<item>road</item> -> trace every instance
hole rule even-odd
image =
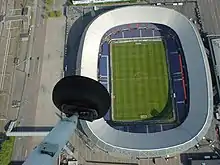
[[[1,104],[0,105],[0,113],[1,117],[0,126],[0,131],[3,132],[3,128],[6,122],[6,120],[11,118],[9,111],[11,104],[11,99],[12,85],[14,74],[14,63],[13,65],[14,58],[17,54],[17,49],[19,45],[19,41],[20,37],[19,32],[19,26],[21,21],[6,21],[8,22],[1,23],[0,26],[1,26],[0,31],[0,62],[0,91],[1,89],[0,100]],[[15,5],[14,1],[8,0],[4,0],[6,1],[1,1],[2,6],[1,7],[1,12],[5,14],[7,16],[10,10],[11,12],[15,6],[13,5]],[[5,121],[1,120],[5,118],[6,119]]]
[[[6,14],[7,8],[7,6],[8,0],[0,0],[0,15],[2,15]],[[0,24],[0,37],[2,34],[3,26],[4,26],[2,22]]]
[[[25,85],[22,97],[22,104],[19,112],[19,116],[18,121],[20,121],[20,125],[22,126],[23,125],[27,126],[28,125],[33,126],[35,122],[35,118],[36,112],[37,102],[40,80],[43,57],[44,47],[46,32],[46,22],[41,16],[41,15],[43,11],[41,6],[42,2],[41,0],[35,0],[34,3],[34,10],[32,18],[32,25],[34,25],[32,29],[29,41],[28,49],[27,54],[28,58],[32,57],[32,60],[27,61],[27,67],[26,72]],[[24,137],[25,138],[16,138],[12,160],[24,160],[30,149],[31,143],[32,138],[28,138]]]
[[[39,93],[34,95],[38,95],[37,103],[37,107],[31,107],[27,105],[34,105],[28,101],[25,105],[27,107],[27,111],[25,111],[26,108],[20,111],[22,113],[18,116],[22,116],[20,124],[25,126],[29,125],[34,126],[52,126],[58,121],[58,117],[56,116],[55,111],[59,113],[58,109],[57,111],[51,100],[52,90],[57,81],[63,77],[63,57],[64,35],[65,21],[65,17],[61,17],[56,19],[50,19],[47,21],[46,42],[44,46],[44,56],[39,58],[43,59],[42,67],[42,71],[41,75],[40,82],[35,82],[40,84]],[[17,145],[15,148],[15,156],[12,160],[23,160],[26,156],[32,149],[34,147],[42,141],[42,137],[33,137],[31,138],[17,138]],[[39,66],[38,68],[35,63],[35,67],[30,67],[30,70],[34,69],[37,73]],[[33,99],[28,97],[32,96],[36,97],[30,93],[26,99],[31,100]],[[30,109],[35,111],[36,108],[36,113],[30,112],[27,114]],[[29,83],[32,87],[33,81]],[[32,74],[31,76],[36,76]]]
[[[204,30],[210,34],[220,34],[220,1],[218,0],[199,0],[197,1],[200,8],[202,21],[204,25]]]

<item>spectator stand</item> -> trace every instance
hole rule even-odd
[[[153,24],[145,24],[142,23],[138,24],[134,24],[122,25],[109,30],[104,36],[100,46],[101,47],[100,52],[98,68],[98,78],[101,83],[111,92],[111,85],[110,52],[110,43],[114,41],[125,39],[136,39],[141,40],[139,39],[153,38],[158,37],[163,38],[166,44],[169,67],[171,78],[173,90],[173,94],[172,95],[176,109],[176,116],[179,123],[183,122],[188,112],[186,102],[188,94],[187,91],[187,73],[185,65],[185,62],[179,41],[175,32],[168,27],[163,25]],[[104,118],[110,125],[116,129],[123,131],[129,132],[144,133],[149,133],[163,131],[177,127],[175,123],[161,124],[147,124],[143,122],[113,122],[111,115],[111,108]]]

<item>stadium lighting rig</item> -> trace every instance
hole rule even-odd
[[[23,165],[52,165],[56,162],[59,155],[62,149],[66,144],[70,138],[75,132],[76,126],[77,128],[78,119],[82,120],[86,120],[91,122],[98,119],[103,117],[107,112],[111,104],[111,99],[109,94],[105,87],[96,81],[92,79],[86,77],[78,76],[68,76],[60,80],[55,86],[53,90],[52,97],[53,102],[58,109],[63,113],[64,113],[66,117],[62,118],[52,130],[44,139],[39,145],[34,148],[34,149],[27,158]]]

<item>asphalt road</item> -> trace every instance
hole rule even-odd
[[[1,89],[0,100],[1,104],[0,105],[0,116],[1,114],[0,120],[1,118],[0,125],[0,131],[4,132],[3,128],[7,120],[8,118],[8,121],[11,117],[9,111],[11,104],[11,97],[12,85],[14,74],[14,66],[13,62],[14,58],[15,57],[17,52],[17,48],[19,44],[19,25],[20,21],[6,21],[8,22],[1,23],[0,34],[0,62],[0,91]],[[9,11],[12,11],[14,7],[14,2],[10,0],[7,0],[2,2],[1,11],[2,13],[6,14],[6,17],[9,13]],[[5,121],[1,120],[5,118],[6,119]]]
[[[27,61],[27,66],[30,66],[26,70],[26,74],[24,91],[23,92],[21,108],[20,108],[18,120],[19,121],[21,126],[23,125],[26,126],[28,125],[33,126],[35,121],[36,110],[38,94],[39,87],[40,81],[42,64],[43,58],[42,58],[44,50],[44,46],[46,33],[46,23],[41,16],[43,10],[36,6],[41,3],[43,2],[40,0],[36,0],[34,5],[35,7],[35,11],[32,17],[33,19],[33,29],[30,36],[27,54],[28,57],[32,57],[32,60]],[[32,138],[25,137],[21,138],[17,137],[16,140],[13,153],[12,160],[24,160],[27,154],[31,149],[30,147]]]
[[[7,8],[7,6],[8,0],[0,0],[0,15],[2,15],[6,14]],[[1,36],[3,28],[3,26],[4,26],[2,22],[0,24],[0,36]]]
[[[63,76],[63,55],[64,35],[65,21],[65,17],[61,17],[56,19],[47,21],[47,27],[46,40],[44,52],[44,57],[39,57],[43,59],[42,69],[41,78],[40,82],[35,82],[40,84],[39,92],[38,93],[32,89],[33,92],[36,92],[35,96],[31,94],[26,95],[28,100],[24,107],[21,110],[20,116],[21,121],[20,125],[28,126],[53,126],[57,122],[58,118],[54,112],[59,112],[55,107],[52,102],[51,98],[52,92],[53,87],[59,79],[60,80]],[[28,138],[22,137],[24,138],[17,138],[17,141],[13,160],[20,160],[24,159],[35,146],[41,142],[42,137],[36,137]],[[36,64],[35,65],[31,64],[30,71],[34,70],[30,76],[30,77],[34,76],[38,73],[38,68]],[[33,99],[32,96],[38,98],[36,107],[33,107],[33,103],[29,102]],[[33,81],[30,82],[30,88],[33,84]],[[28,106],[30,103],[32,107]],[[36,113],[33,112],[36,110]],[[32,112],[26,112],[31,111]]]

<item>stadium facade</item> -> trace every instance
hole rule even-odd
[[[80,74],[91,78],[97,80],[99,52],[102,39],[106,32],[111,28],[122,25],[136,23],[149,23],[166,25],[172,29],[177,35],[180,41],[183,50],[188,73],[189,105],[189,110],[188,115],[184,121],[178,127],[164,131],[152,133],[135,133],[120,131],[110,126],[103,118],[99,120],[92,122],[81,121],[81,125],[88,138],[100,148],[109,153],[115,154],[119,153],[142,158],[164,156],[171,156],[185,151],[197,144],[207,132],[212,120],[213,102],[212,85],[210,71],[205,49],[197,29],[186,17],[174,10],[160,7],[148,6],[129,6],[115,9],[107,12],[99,16],[92,22],[88,26],[85,30],[81,39],[80,47],[78,53],[78,61],[77,63],[81,69]]]

